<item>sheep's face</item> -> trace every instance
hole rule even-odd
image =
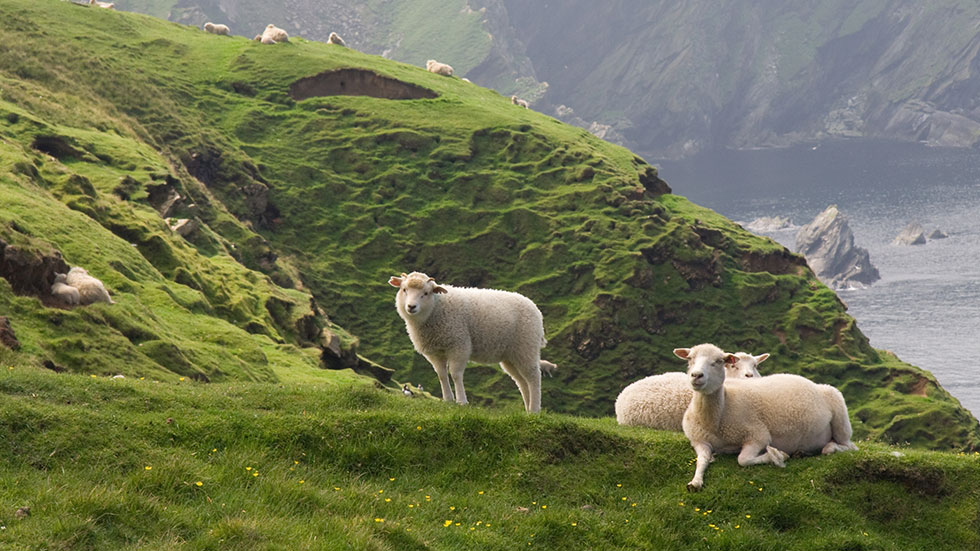
[[[55,273],[55,276],[54,283],[59,283],[66,284],[67,282],[67,275],[62,273]]]
[[[421,321],[425,320],[431,313],[436,302],[435,295],[447,293],[447,290],[436,283],[434,279],[420,272],[413,272],[412,274],[397,276],[389,278],[389,284],[399,288],[396,297],[396,306],[399,313],[405,320],[414,319]]]
[[[726,364],[727,370],[727,378],[751,378],[760,376],[757,366],[771,356],[767,353],[756,356],[743,352],[736,352],[734,355],[737,360],[734,364]]]
[[[688,361],[688,367],[687,372],[690,377],[690,384],[695,391],[709,394],[719,389],[723,386],[726,375],[726,366],[736,364],[738,359],[735,355],[726,353],[712,344],[703,344],[690,348],[678,348],[673,351],[677,356]]]

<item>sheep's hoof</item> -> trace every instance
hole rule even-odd
[[[767,446],[767,452],[769,456],[772,463],[777,466],[783,468],[785,467],[785,460],[789,458],[789,455],[782,451],[778,449],[771,446]]]
[[[698,492],[702,490],[703,486],[701,483],[696,483],[692,481],[687,484],[687,491],[690,492]]]

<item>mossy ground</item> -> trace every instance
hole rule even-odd
[[[616,426],[612,419],[586,419],[557,414],[527,415],[515,407],[496,409],[458,406],[375,388],[362,380],[267,383],[162,381],[56,374],[0,359],[0,547],[7,549],[553,549],[557,548],[674,549],[973,549],[980,543],[980,456],[906,449],[862,442],[860,451],[823,457],[792,458],[784,470],[768,466],[741,468],[732,456],[720,456],[709,468],[704,492],[689,495],[684,488],[693,473],[693,453],[682,434]],[[30,516],[17,518],[20,507],[30,507]]]
[[[411,347],[386,282],[391,274],[418,269],[450,284],[510,288],[533,298],[544,313],[549,344],[543,356],[560,365],[557,377],[545,380],[543,404],[548,411],[608,416],[619,389],[642,376],[681,368],[670,349],[710,341],[728,349],[773,353],[763,370],[797,372],[840,387],[850,403],[857,436],[959,450],[980,446],[978,423],[928,374],[872,349],[838,298],[780,246],[678,196],[647,191],[652,169],[633,154],[558,121],[518,107],[491,90],[355,51],[296,38],[271,47],[238,37],[222,37],[144,16],[77,6],[55,0],[1,0],[0,9],[9,37],[0,47],[0,218],[6,239],[39,239],[105,280],[120,304],[67,311],[43,307],[36,298],[16,296],[0,281],[0,299],[31,358],[85,373],[275,381],[286,366],[299,377],[317,376],[318,350],[294,322],[312,313],[311,297],[359,342],[362,355],[396,370],[396,379],[438,387],[432,369]],[[354,95],[292,101],[287,91],[296,79],[345,66],[368,70],[432,90],[438,98],[399,101]],[[471,367],[466,378],[472,402],[482,406],[519,404],[516,386],[497,368]],[[188,241],[171,232],[150,203],[150,191],[169,184],[188,198],[174,216],[199,218],[202,232]],[[54,135],[65,145],[57,151],[38,150],[36,137]]]

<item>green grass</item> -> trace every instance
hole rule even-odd
[[[682,368],[670,350],[708,341],[728,349],[773,354],[765,369],[803,374],[841,388],[849,402],[857,436],[942,449],[980,448],[980,426],[929,374],[872,348],[840,301],[786,250],[677,195],[653,196],[641,187],[655,171],[632,153],[546,116],[516,107],[492,90],[356,51],[303,40],[268,47],[240,37],[222,37],[145,16],[81,7],[58,1],[0,0],[8,36],[0,51],[0,238],[36,251],[59,251],[70,264],[86,266],[106,282],[119,304],[71,310],[52,309],[0,282],[0,303],[22,342],[24,360],[81,373],[271,382],[332,376],[319,371],[321,327],[343,336],[344,366],[370,367],[369,360],[396,370],[395,379],[438,388],[432,368],[413,350],[394,306],[388,276],[417,268],[447,283],[504,288],[527,294],[541,307],[549,343],[543,356],[559,365],[558,375],[544,382],[543,403],[548,411],[609,417],[616,394],[636,378]],[[334,96],[295,102],[287,96],[290,83],[327,69],[358,67],[435,91],[435,99],[395,101],[363,96]],[[514,383],[497,368],[473,367],[466,374],[470,398],[476,405],[512,407],[520,401]],[[171,232],[150,203],[151,192],[167,184],[187,199],[172,216],[201,220],[201,233],[187,240]],[[32,146],[38,136],[56,136],[73,151],[52,156]]]
[[[0,378],[0,526],[0,546],[6,549],[544,549],[565,548],[668,549],[969,549],[980,545],[980,456],[921,451],[861,442],[860,452],[789,460],[787,468],[738,467],[733,456],[721,456],[708,468],[705,491],[689,495],[684,488],[693,473],[693,454],[682,434],[616,426],[612,419],[592,420],[553,414],[528,416],[514,408],[495,410],[406,397],[356,381],[270,384],[139,380],[57,374],[3,362]],[[13,513],[27,505],[31,516],[19,520]]]

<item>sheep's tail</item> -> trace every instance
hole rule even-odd
[[[852,432],[852,427],[849,418],[846,403],[840,391],[830,386],[827,392],[828,404],[831,408],[832,412],[831,427],[831,436],[832,440],[823,450],[824,454],[842,451],[858,450],[857,446],[851,442]]]
[[[557,370],[557,365],[551,362],[541,359],[543,360],[539,360],[539,365],[542,373],[546,374],[550,377],[553,376],[554,371]]]

